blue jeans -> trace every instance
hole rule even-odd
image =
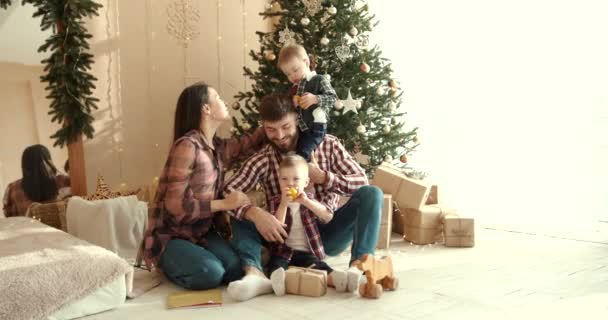
[[[334,217],[328,224],[318,224],[325,251],[328,255],[334,256],[340,254],[351,244],[351,262],[360,258],[365,254],[373,254],[377,244],[383,198],[383,193],[377,186],[364,186],[353,193],[349,201],[335,212]],[[244,266],[251,266],[263,270],[261,263],[261,248],[263,244],[263,239],[252,222],[232,219],[233,236],[231,243],[239,255]]]
[[[206,247],[199,246],[189,241],[178,239],[173,239],[168,242],[164,252],[161,257],[159,262],[161,268],[168,279],[179,286],[187,289],[196,290],[201,290],[214,288],[218,287],[221,283],[227,283],[242,278],[243,274],[243,270],[238,256],[230,246],[228,242],[219,237],[216,232],[210,231],[205,238],[208,243]]]

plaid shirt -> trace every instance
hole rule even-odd
[[[22,180],[20,179],[11,183],[10,183],[5,192],[3,202],[3,209],[6,217],[20,216],[24,216],[29,206],[33,203],[27,196],[22,186]],[[70,180],[68,176],[59,174],[55,176],[55,180],[58,191],[64,188],[68,188],[70,185]],[[63,193],[59,192],[58,197]],[[49,201],[54,201],[57,199],[53,199]]]
[[[325,254],[317,223],[316,225],[317,217],[309,209],[301,205],[300,208],[300,215],[308,241],[309,249],[321,260],[325,259]],[[271,254],[274,256],[279,256],[290,262],[293,252],[292,248],[283,243],[273,243],[271,246]],[[276,212],[281,200],[281,195],[277,195],[271,199],[269,208],[271,213],[276,216]],[[288,226],[286,230],[289,235],[293,222],[293,217],[291,213],[291,210],[288,206],[285,218],[285,224]],[[313,194],[308,194],[309,198],[313,199]]]
[[[310,107],[305,110],[299,107],[298,110],[299,114],[298,123],[300,130],[305,131],[312,127],[313,119],[313,112],[316,108],[320,108],[323,110],[327,117],[329,117],[329,111],[335,106],[337,95],[330,82],[324,75],[317,75],[315,71],[312,71],[297,84],[290,89],[290,94],[302,96],[306,92],[316,95],[319,99],[319,103]]]
[[[326,135],[315,152],[317,161],[320,169],[326,172],[327,181],[324,185],[314,184],[314,198],[325,205],[333,213],[337,208],[340,194],[351,194],[364,185],[369,184],[365,172],[356,161],[345,149],[335,136]],[[275,196],[280,194],[278,172],[279,164],[282,159],[282,154],[269,144],[245,161],[240,169],[226,184],[225,190],[239,190],[246,192],[253,190],[258,183],[262,184],[266,193],[267,203]],[[234,216],[239,219],[243,219],[244,213],[253,206],[247,205],[235,210]]]
[[[199,245],[206,245],[204,237],[208,232],[212,223],[213,214],[211,210],[211,200],[221,199],[221,188],[223,184],[224,164],[246,152],[250,153],[266,139],[262,129],[258,129],[252,136],[247,136],[237,139],[224,140],[217,137],[213,139],[213,149],[198,130],[192,130],[174,142],[163,170],[159,179],[159,184],[155,198],[148,211],[148,226],[145,236],[144,258],[148,267],[156,265],[168,241],[175,238],[187,240]]]

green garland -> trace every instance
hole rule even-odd
[[[91,0],[22,0],[23,4],[30,3],[37,9],[33,17],[41,17],[41,31],[52,29],[52,34],[38,50],[38,52],[50,52],[50,56],[40,62],[45,65],[44,71],[47,73],[41,77],[41,81],[49,84],[44,88],[50,92],[47,98],[51,100],[49,114],[52,118],[52,122],[58,122],[62,127],[50,137],[55,140],[54,145],[63,147],[76,140],[79,136],[84,135],[88,138],[92,138],[94,133],[92,111],[97,108],[96,103],[100,100],[92,96],[96,79],[89,71],[93,62],[93,55],[86,52],[90,48],[87,40],[92,37],[85,28],[83,18],[90,18],[98,13],[98,9],[103,6]],[[5,9],[11,5],[11,0],[0,0],[0,7]]]

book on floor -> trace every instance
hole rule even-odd
[[[167,307],[170,309],[178,308],[197,307],[203,307],[222,306],[222,294],[220,288],[215,289],[195,291],[182,291],[170,293],[167,298]]]

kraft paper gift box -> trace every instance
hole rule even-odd
[[[381,221],[379,231],[379,235],[377,245],[377,249],[385,249],[389,248],[390,244],[391,234],[392,230],[393,206],[392,196],[389,194],[384,194],[383,205],[381,213]]]
[[[474,219],[472,218],[461,217],[457,215],[447,215],[444,219],[444,227],[445,247],[474,247]]]
[[[393,214],[392,223],[392,232],[396,233],[401,234],[403,235],[405,231],[405,216],[404,212],[401,211],[397,203],[393,201],[393,211],[392,216]]]
[[[289,267],[285,274],[285,281],[286,293],[312,297],[319,297],[325,295],[327,291],[327,272],[324,270],[319,270],[307,268],[293,267]]]
[[[404,239],[416,244],[430,244],[443,241],[443,219],[447,214],[454,213],[456,210],[439,205],[426,205],[418,209],[407,208],[403,210],[404,214]]]
[[[393,196],[393,200],[397,202],[401,208],[412,208],[417,209],[426,203],[430,190],[431,186],[427,183],[423,181],[414,179],[408,177],[399,169],[387,163],[383,163],[376,169],[372,183],[373,184],[381,188],[385,194],[390,194]]]
[[[426,205],[430,205],[437,204],[439,203],[438,190],[438,186],[436,185],[432,185],[426,202]]]

